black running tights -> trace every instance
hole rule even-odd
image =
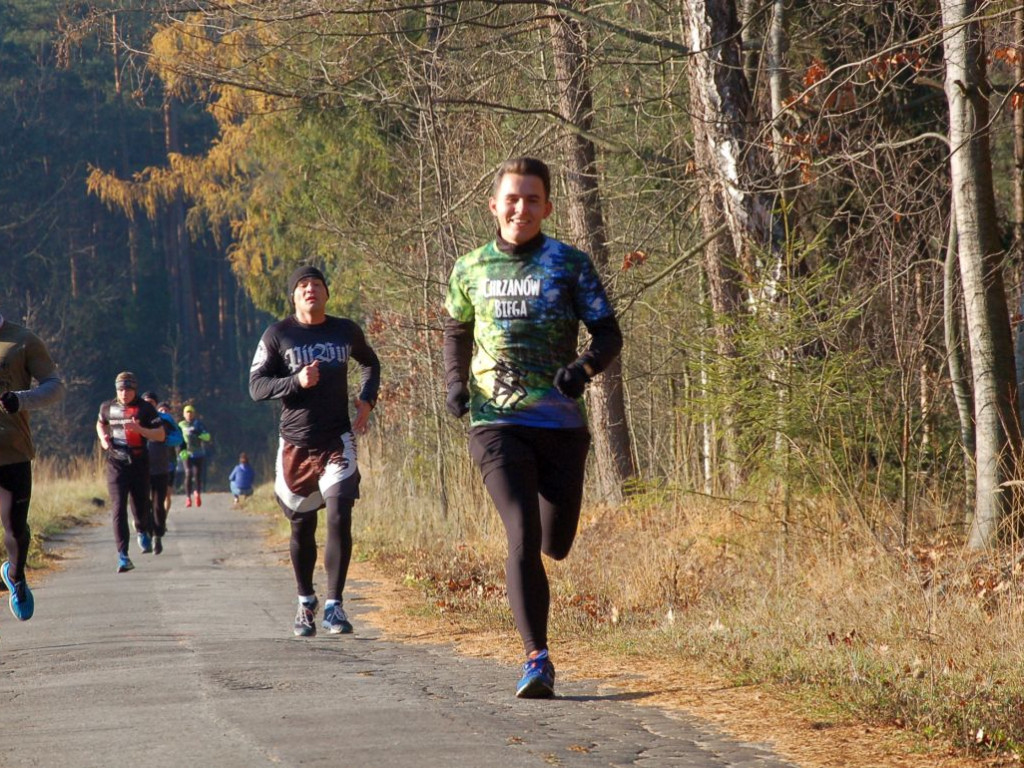
[[[11,570],[11,575],[14,581],[24,580],[25,576],[24,571],[30,543],[30,530],[28,519],[32,483],[31,462],[20,462],[19,463],[0,466],[0,517],[4,530],[4,541]]]
[[[475,428],[470,437],[471,452],[481,470],[485,486],[495,505],[506,531],[508,550],[506,565],[506,583],[510,607],[527,654],[547,648],[547,631],[550,602],[549,584],[542,560],[542,553],[556,560],[564,559],[569,554],[577,532],[582,498],[584,471],[590,436],[585,429],[562,430],[509,427]]]
[[[138,533],[152,534],[153,530],[148,465],[142,463],[118,467],[108,464],[107,481],[111,507],[111,517],[118,553],[127,555],[128,551],[130,535],[128,520],[128,507],[130,506],[135,528]]]
[[[157,536],[164,536],[166,532],[166,522],[168,514],[167,501],[169,490],[169,473],[162,473],[150,476],[151,494],[151,505],[153,521],[153,533]]]
[[[341,601],[352,553],[352,520],[353,500],[334,497],[325,498],[327,533],[325,548],[325,566],[327,574],[326,599]],[[313,513],[297,514],[291,520],[290,554],[296,580],[298,594],[302,596],[315,594],[313,581],[317,557],[316,532],[319,514]]]
[[[193,491],[201,494],[203,490],[202,485],[205,457],[189,457],[185,463],[185,477],[186,495],[191,497]]]

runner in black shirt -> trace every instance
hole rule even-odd
[[[163,423],[154,407],[137,396],[137,381],[133,373],[124,371],[115,378],[117,397],[100,405],[96,429],[102,447],[107,453],[106,477],[111,501],[111,513],[118,555],[118,572],[122,573],[135,568],[128,556],[129,534],[127,511],[129,499],[141,551],[152,552],[153,517],[150,505],[150,487],[148,441],[164,442],[166,433]]]
[[[353,631],[341,602],[352,549],[351,523],[354,500],[360,496],[355,434],[365,433],[379,387],[380,363],[359,326],[351,320],[327,315],[325,311],[329,291],[323,273],[313,266],[297,268],[289,278],[288,290],[295,307],[295,315],[270,326],[261,339],[250,369],[249,391],[254,400],[280,399],[283,405],[275,478],[275,493],[292,529],[290,552],[300,601],[293,629],[297,636],[315,636],[318,601],[312,584],[318,552],[315,537],[318,510],[326,506],[328,531],[325,549],[325,563],[328,579],[323,628],[335,634]],[[362,368],[354,422],[349,420],[347,364],[351,358]]]

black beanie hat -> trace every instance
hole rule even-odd
[[[297,268],[291,273],[288,279],[288,292],[289,298],[293,297],[294,291],[299,282],[308,278],[315,278],[320,280],[326,286],[329,297],[329,286],[321,270],[311,265],[305,265]]]

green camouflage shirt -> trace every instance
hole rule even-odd
[[[552,384],[557,369],[577,359],[579,321],[591,323],[608,317],[614,312],[589,255],[547,236],[539,247],[530,253],[511,255],[500,250],[494,240],[458,259],[451,274],[445,306],[452,319],[462,323],[474,322],[474,353],[472,359],[470,389],[471,425],[508,424],[548,428],[578,428],[586,425],[582,402],[561,395]]]

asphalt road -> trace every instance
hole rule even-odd
[[[420,768],[586,766],[777,768],[788,764],[760,746],[732,742],[711,726],[631,703],[636,694],[607,695],[591,680],[560,679],[556,700],[520,701],[511,694],[519,670],[496,662],[459,657],[446,648],[385,642],[359,615],[373,599],[371,586],[357,581],[348,586],[346,605],[356,627],[355,635],[296,639],[291,632],[295,598],[290,568],[281,562],[285,552],[268,552],[257,520],[231,509],[227,494],[209,494],[201,508],[184,509],[176,497],[163,555],[141,555],[133,542],[134,572],[117,574],[112,532],[106,519],[62,536],[65,567],[34,585],[37,612],[29,622],[18,622],[0,603],[0,766],[110,767],[323,765],[344,768],[379,766]]]

